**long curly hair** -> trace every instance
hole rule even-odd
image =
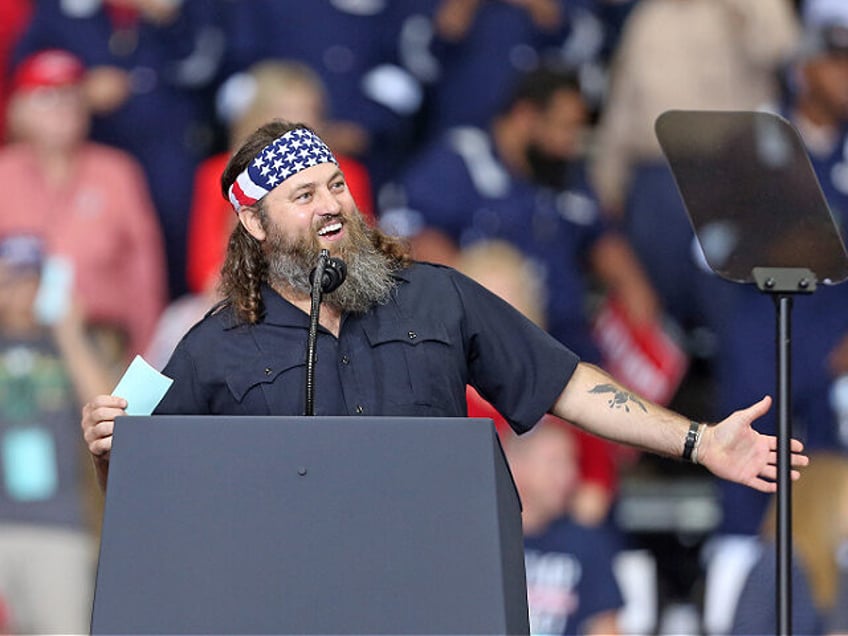
[[[256,324],[261,320],[264,311],[260,293],[261,285],[268,281],[268,265],[260,243],[239,222],[230,235],[219,284],[219,289],[225,305],[231,306],[238,321],[249,324]],[[239,175],[255,158],[263,148],[287,132],[300,128],[310,129],[304,124],[275,119],[263,125],[250,135],[230,159],[221,176],[221,193],[227,201],[229,188]],[[388,235],[376,228],[368,228],[367,234],[375,248],[388,259],[393,269],[401,269],[411,262],[408,247],[400,239]],[[253,206],[263,227],[267,229],[269,223],[267,211],[261,200]]]

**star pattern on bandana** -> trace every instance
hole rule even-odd
[[[288,132],[267,146],[256,156],[249,169],[251,180],[258,186],[269,191],[281,182],[300,171],[313,166],[329,162],[337,164],[335,157],[325,143],[309,129],[299,128]]]
[[[280,183],[300,171],[324,163],[338,164],[337,160],[324,142],[311,130],[304,128],[296,128],[285,133],[259,151],[253,160],[236,178],[228,190],[228,197],[236,212],[244,205],[251,205],[263,197]]]

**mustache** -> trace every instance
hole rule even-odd
[[[344,214],[340,213],[333,213],[319,216],[313,223],[313,228],[316,233],[326,227],[335,223],[341,222],[343,226],[347,224],[347,220]]]

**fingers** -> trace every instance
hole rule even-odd
[[[112,436],[114,429],[114,421],[103,421],[94,426],[90,427],[84,431],[84,438],[90,452],[96,456],[102,456],[106,454],[111,450],[112,440]]]
[[[126,414],[124,410],[127,405],[126,399],[120,397],[105,395],[100,395],[84,406],[82,412],[82,426],[84,431],[94,426],[101,421],[112,420],[117,416]]]
[[[778,477],[777,472],[777,465],[768,465],[759,473],[759,477],[771,480],[776,481]],[[793,469],[790,472],[791,478],[795,480],[799,479],[801,475],[800,471]]]
[[[777,488],[778,471],[777,466],[773,464],[769,464],[764,469],[760,471],[759,475],[753,479],[753,483],[748,484],[764,492],[775,492]],[[793,468],[790,472],[790,477],[793,482],[801,478],[801,472]],[[766,490],[758,486],[765,486],[771,484]]]
[[[756,419],[767,413],[771,406],[772,402],[771,397],[767,395],[757,402],[741,411],[752,420]]]
[[[804,449],[804,444],[799,440],[794,438],[790,440],[790,451],[793,453],[802,453]],[[766,436],[768,440],[770,450],[775,451],[777,450],[778,441],[776,436]]]
[[[777,479],[777,467],[773,465],[767,465],[760,473],[758,477],[773,481]]]
[[[790,453],[790,462],[791,466],[798,467],[808,466],[809,462],[809,456],[798,453]],[[769,452],[768,459],[768,463],[771,464],[776,465],[778,461],[777,452],[773,450]]]
[[[809,456],[803,454],[804,447],[802,441],[793,438],[790,442],[790,465],[793,467],[804,467],[808,465],[810,461]],[[768,440],[770,452],[767,460],[769,464],[777,465],[777,438],[773,436],[768,436]]]
[[[791,458],[791,465],[794,467],[803,467],[809,465],[810,460],[807,455],[797,454],[792,453]]]
[[[99,395],[83,407],[81,425],[83,436],[90,453],[96,457],[105,457],[111,451],[112,437],[114,429],[114,418],[126,414],[125,410],[127,403],[125,399],[118,397],[106,395]]]
[[[777,483],[772,481],[768,481],[758,478],[756,478],[746,484],[752,488],[761,492],[770,494],[777,492]]]
[[[767,476],[767,471],[763,471],[762,476],[751,479],[746,485],[761,492],[772,494],[777,492],[778,483],[772,479],[776,478]],[[800,472],[796,470],[792,470],[790,474],[792,482],[798,480],[801,476]],[[774,469],[770,472],[777,473]]]
[[[122,397],[110,395],[98,395],[91,400],[84,408],[90,407],[94,409],[105,407],[115,408],[123,410],[127,407],[127,401]]]

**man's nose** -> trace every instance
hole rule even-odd
[[[339,214],[343,208],[338,197],[328,189],[323,188],[318,190],[318,206],[320,214]]]

